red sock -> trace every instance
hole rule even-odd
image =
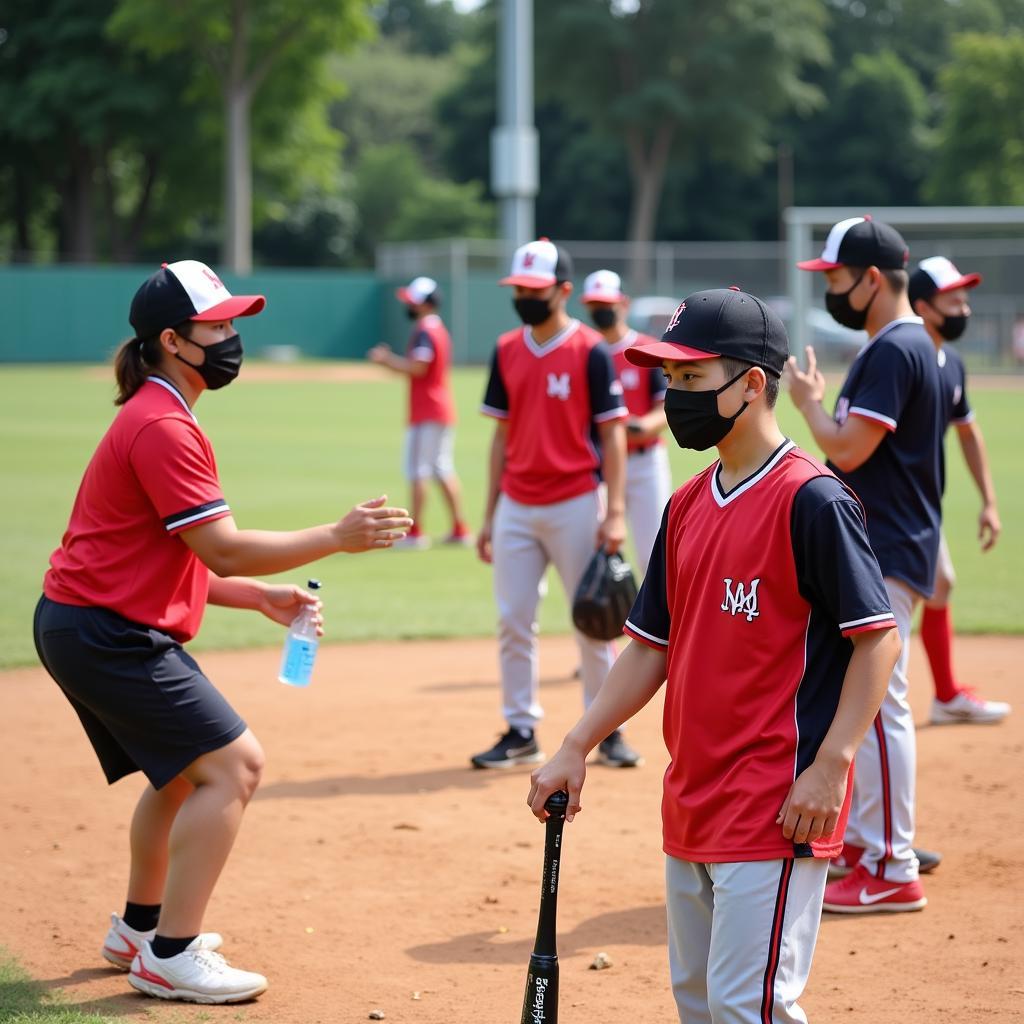
[[[952,624],[950,610],[947,606],[940,609],[924,608],[921,621],[921,636],[932,672],[936,698],[940,701],[946,702],[952,699],[961,691],[954,679],[952,665]]]
[[[420,527],[418,522],[414,522],[412,526],[409,528],[407,536],[411,537],[419,537],[421,533]]]
[[[461,537],[466,536],[469,532],[467,525],[462,520],[456,520],[453,526],[452,535],[456,537]]]

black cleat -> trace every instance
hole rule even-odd
[[[488,750],[470,758],[474,767],[484,769],[505,769],[517,766],[537,763],[543,760],[544,755],[539,748],[533,730],[522,730],[511,728]]]
[[[610,767],[636,767],[643,764],[643,757],[629,746],[619,730],[616,730],[598,745],[598,759],[600,763]]]

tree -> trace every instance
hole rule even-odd
[[[462,35],[465,20],[456,10],[451,0],[380,0],[372,7],[372,14],[383,37],[392,38],[408,53],[438,56],[449,51]]]
[[[320,81],[325,53],[343,50],[368,34],[370,26],[365,10],[365,0],[179,0],[173,5],[160,0],[120,0],[120,8],[112,22],[112,30],[121,41],[156,56],[199,53],[208,71],[199,88],[215,83],[221,95],[225,132],[223,201],[225,218],[224,262],[234,272],[249,273],[252,265],[252,190],[251,123],[253,103],[262,91],[287,84],[294,89],[311,80]]]
[[[958,37],[953,43],[953,60],[939,75],[943,115],[938,131],[938,148],[926,192],[932,202],[1024,205],[1024,177],[1020,174],[1024,158],[1024,33],[1017,31],[1002,36],[970,33]]]
[[[774,117],[790,108],[809,110],[822,99],[818,91],[798,77],[805,65],[827,60],[821,4],[811,0],[659,0],[635,0],[629,7],[606,0],[559,0],[538,24],[537,45],[542,88],[562,98],[570,110],[586,118],[593,132],[611,133],[624,139],[632,191],[629,238],[643,244],[653,239],[660,200],[671,159],[686,163],[703,151],[749,171],[769,157],[768,137]],[[587,60],[566,60],[564,54],[578,51],[585,40]]]

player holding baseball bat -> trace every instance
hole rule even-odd
[[[857,499],[832,473],[782,435],[773,410],[789,347],[782,321],[763,302],[737,288],[693,293],[679,306],[661,342],[636,345],[626,355],[639,365],[662,366],[669,383],[664,406],[669,427],[679,446],[702,451],[716,445],[720,458],[674,493],[665,512],[645,579],[624,631],[632,638],[598,695],[549,763],[533,773],[528,803],[541,821],[551,792],[568,791],[567,822],[580,811],[588,751],[603,737],[647,704],[665,681],[664,736],[672,759],[664,781],[663,822],[672,989],[681,1021],[721,1024],[794,1024],[807,1020],[797,1002],[806,984],[818,931],[829,857],[842,848],[854,753],[879,708],[900,649],[894,619]]]
[[[138,288],[128,316],[136,336],[123,343],[115,358],[118,413],[86,469],[63,540],[52,556],[35,616],[34,635],[39,658],[78,714],[109,783],[140,770],[147,778],[129,827],[131,862],[124,915],[113,915],[101,955],[126,972],[133,988],[161,998],[206,1003],[229,1003],[257,997],[268,987],[264,975],[231,967],[217,950],[221,936],[201,931],[202,917],[261,775],[264,757],[259,741],[183,647],[197,632],[207,603],[254,610],[285,626],[317,598],[295,586],[265,583],[250,577],[287,571],[331,554],[390,547],[412,524],[405,510],[385,507],[383,496],[358,505],[337,522],[294,531],[238,530],[219,482],[213,450],[192,410],[203,394],[231,384],[242,366],[243,347],[233,319],[258,314],[266,304],[263,296],[232,296],[210,268],[191,259],[165,265]]]
[[[561,857],[561,842],[568,796],[564,791],[556,791],[546,800],[545,809],[547,813],[544,860],[538,924],[534,948],[530,960],[520,1024],[558,1024],[558,987],[559,973],[556,937],[557,897]]]

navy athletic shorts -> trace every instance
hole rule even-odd
[[[244,722],[177,641],[161,631],[130,621],[108,609],[61,604],[42,596],[36,608],[33,634],[39,658],[77,713],[109,783],[140,769],[157,790],[167,784],[200,756],[229,744],[247,729]]]

